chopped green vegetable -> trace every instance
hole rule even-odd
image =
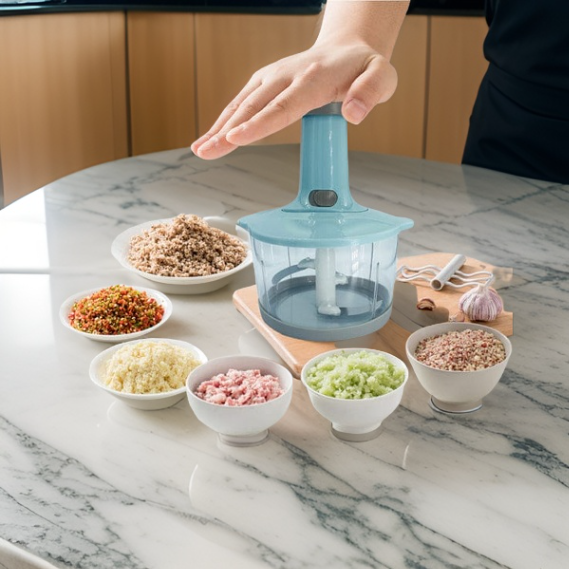
[[[326,357],[308,369],[305,376],[307,385],[322,394],[331,397],[345,399],[361,399],[377,397],[388,393],[396,389],[405,381],[405,370],[395,365],[381,354],[363,350],[356,352],[343,352]]]

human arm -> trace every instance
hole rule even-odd
[[[284,58],[257,71],[233,101],[226,107],[210,130],[191,145],[193,151],[202,158],[213,159],[229,153],[237,147],[257,141],[286,127],[299,119],[309,111],[333,101],[343,101],[342,112],[347,121],[356,124],[362,121],[376,104],[387,101],[395,91],[397,84],[397,74],[390,61],[397,37],[409,4],[408,0],[328,0],[319,34],[313,46],[306,51]]]

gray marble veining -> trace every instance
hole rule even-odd
[[[400,235],[399,255],[406,256],[437,251],[458,252],[513,270],[513,278],[500,288],[507,310],[514,312],[514,353],[505,374],[480,411],[461,417],[434,413],[421,386],[411,377],[401,406],[385,422],[377,439],[363,443],[342,443],[332,436],[329,424],[314,411],[298,381],[288,414],[272,429],[269,441],[254,448],[226,447],[192,415],[186,400],[164,411],[139,412],[109,398],[90,383],[87,371],[90,360],[107,346],[75,336],[59,324],[58,308],[74,292],[121,282],[148,286],[148,282],[123,270],[109,253],[113,239],[128,226],[185,212],[236,220],[244,214],[289,203],[298,186],[299,154],[297,146],[248,147],[214,163],[198,160],[186,149],[138,157],[94,167],[60,180],[0,211],[0,537],[54,566],[78,569],[276,568],[283,569],[456,568],[563,569],[569,565],[569,300],[569,188],[478,169],[404,158],[358,153],[350,156],[350,178],[355,198],[364,205],[414,219],[416,227]],[[240,351],[273,353],[230,302],[233,290],[253,283],[253,271],[247,271],[220,291],[198,296],[173,295],[174,314],[156,336],[181,338],[199,345],[210,358]],[[0,539],[0,568],[8,555]]]

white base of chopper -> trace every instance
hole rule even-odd
[[[379,316],[370,320],[361,323],[357,323],[349,325],[345,324],[341,327],[318,328],[300,327],[285,323],[268,313],[260,305],[259,309],[263,320],[269,327],[283,335],[304,340],[323,342],[332,342],[342,340],[347,340],[366,336],[375,332],[382,328],[389,321],[391,314],[391,307]]]
[[[389,321],[392,305],[392,296],[386,287],[371,280],[357,277],[348,278],[340,284],[335,284],[335,306],[341,311],[332,315],[322,314],[319,310],[316,281],[313,275],[282,279],[265,294],[259,304],[259,308],[262,319],[272,329],[286,336],[303,340],[329,342],[344,340],[365,336],[379,330]]]

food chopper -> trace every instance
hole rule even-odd
[[[347,124],[341,113],[341,103],[333,103],[309,112],[302,120],[301,154],[299,191],[295,200],[284,207],[245,216],[237,224],[248,232],[252,252],[260,313],[264,321],[273,329],[287,336],[311,341],[334,341],[355,338],[378,331],[390,318],[396,272],[396,257],[398,233],[413,226],[413,221],[364,207],[354,201],[349,188],[347,132]]]

